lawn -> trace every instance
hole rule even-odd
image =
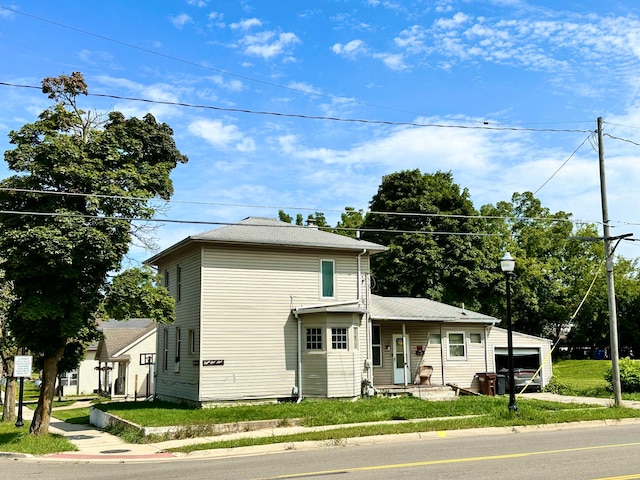
[[[186,426],[177,437],[210,435],[209,426],[217,424],[259,420],[280,420],[279,425],[286,426],[295,422],[305,426],[336,426],[328,430],[292,435],[222,441],[186,447],[178,450],[185,452],[196,449],[227,448],[235,446],[313,440],[330,440],[335,441],[358,436],[488,427],[500,427],[625,418],[640,418],[640,410],[540,401],[524,397],[518,398],[518,415],[512,415],[507,408],[508,398],[504,396],[494,397],[463,396],[451,401],[425,401],[410,397],[389,398],[380,396],[352,402],[327,400],[292,403],[241,405],[199,409],[163,402],[113,402],[100,404],[96,407],[144,427],[171,426]],[[607,361],[587,360],[565,360],[554,364],[554,380],[551,387],[567,395],[612,397],[603,376],[611,364]],[[11,445],[10,450],[3,445],[0,450],[33,453],[69,450],[68,444],[62,443],[58,446],[56,436],[40,439],[28,438],[28,425],[21,431],[10,425],[0,425],[0,443]],[[74,409],[54,410],[52,416],[70,423],[88,423],[89,408]],[[132,442],[162,441],[171,438],[167,436],[142,437],[137,429],[114,430],[111,431]],[[635,395],[624,394],[625,399]],[[348,426],[355,423],[368,425]]]

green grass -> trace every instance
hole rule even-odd
[[[71,442],[62,435],[52,434],[41,436],[35,436],[29,435],[30,422],[26,422],[23,427],[15,427],[14,422],[0,422],[0,452],[24,453],[34,455],[42,455],[60,452],[71,451],[76,451],[77,449]]]

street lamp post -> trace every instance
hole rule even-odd
[[[505,274],[506,282],[506,313],[507,319],[508,353],[509,388],[509,403],[508,408],[511,413],[517,413],[517,407],[515,395],[515,383],[514,376],[513,353],[512,323],[511,312],[511,278],[514,274],[515,260],[507,251],[500,261],[501,270]]]

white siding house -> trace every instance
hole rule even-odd
[[[297,226],[271,219],[250,217],[243,221],[189,237],[159,253],[146,262],[157,267],[165,285],[176,301],[176,322],[158,327],[155,393],[161,399],[200,405],[239,400],[318,398],[354,398],[361,395],[365,386],[408,385],[419,379],[420,365],[433,368],[432,384],[455,383],[464,388],[477,388],[475,373],[495,370],[503,345],[497,319],[425,299],[387,298],[370,295],[369,256],[387,249],[381,245],[323,231],[315,227]],[[528,336],[525,342],[538,345],[543,340]]]

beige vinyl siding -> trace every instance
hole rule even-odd
[[[354,397],[360,395],[360,377],[356,374],[360,361],[359,351],[355,349],[353,338],[354,333],[353,328],[360,325],[359,315],[336,315],[334,314],[327,317],[327,361],[328,383],[327,397],[334,398]],[[331,345],[332,341],[332,328],[343,328],[347,330],[347,349],[333,349]]]
[[[477,326],[465,324],[452,324],[443,328],[442,341],[442,346],[444,354],[445,369],[445,383],[453,383],[459,386],[467,388],[473,384],[476,373],[489,371],[494,366],[491,364],[487,365],[485,358],[484,341],[480,344],[474,344],[470,343],[470,333],[482,333],[482,329]],[[457,333],[459,332],[464,333],[466,355],[464,359],[456,358],[451,358],[448,353],[449,349],[449,333]]]
[[[157,343],[157,374],[155,386],[157,395],[161,398],[170,399],[174,398],[198,401],[199,368],[200,358],[198,349],[200,328],[199,320],[200,312],[200,277],[201,255],[200,248],[192,248],[180,254],[164,258],[162,263],[158,265],[158,270],[164,279],[164,271],[169,270],[169,292],[175,299],[177,295],[177,265],[181,266],[181,295],[180,301],[176,301],[176,323],[169,325],[162,325],[158,326]],[[179,371],[176,371],[175,359],[176,355],[176,330],[179,326],[181,333],[181,350]],[[167,371],[163,369],[163,330],[168,330],[168,360]],[[196,353],[192,355],[189,351],[188,332],[193,329],[196,334]]]
[[[297,321],[290,312],[293,307],[320,303],[320,260],[335,259],[336,284],[335,301],[356,299],[357,262],[354,253],[303,251],[284,248],[280,250],[257,248],[252,250],[230,246],[216,246],[216,249],[204,247],[202,277],[202,323],[206,326],[201,333],[201,358],[224,360],[224,366],[202,368],[200,398],[203,402],[220,400],[288,397],[297,383]]]

